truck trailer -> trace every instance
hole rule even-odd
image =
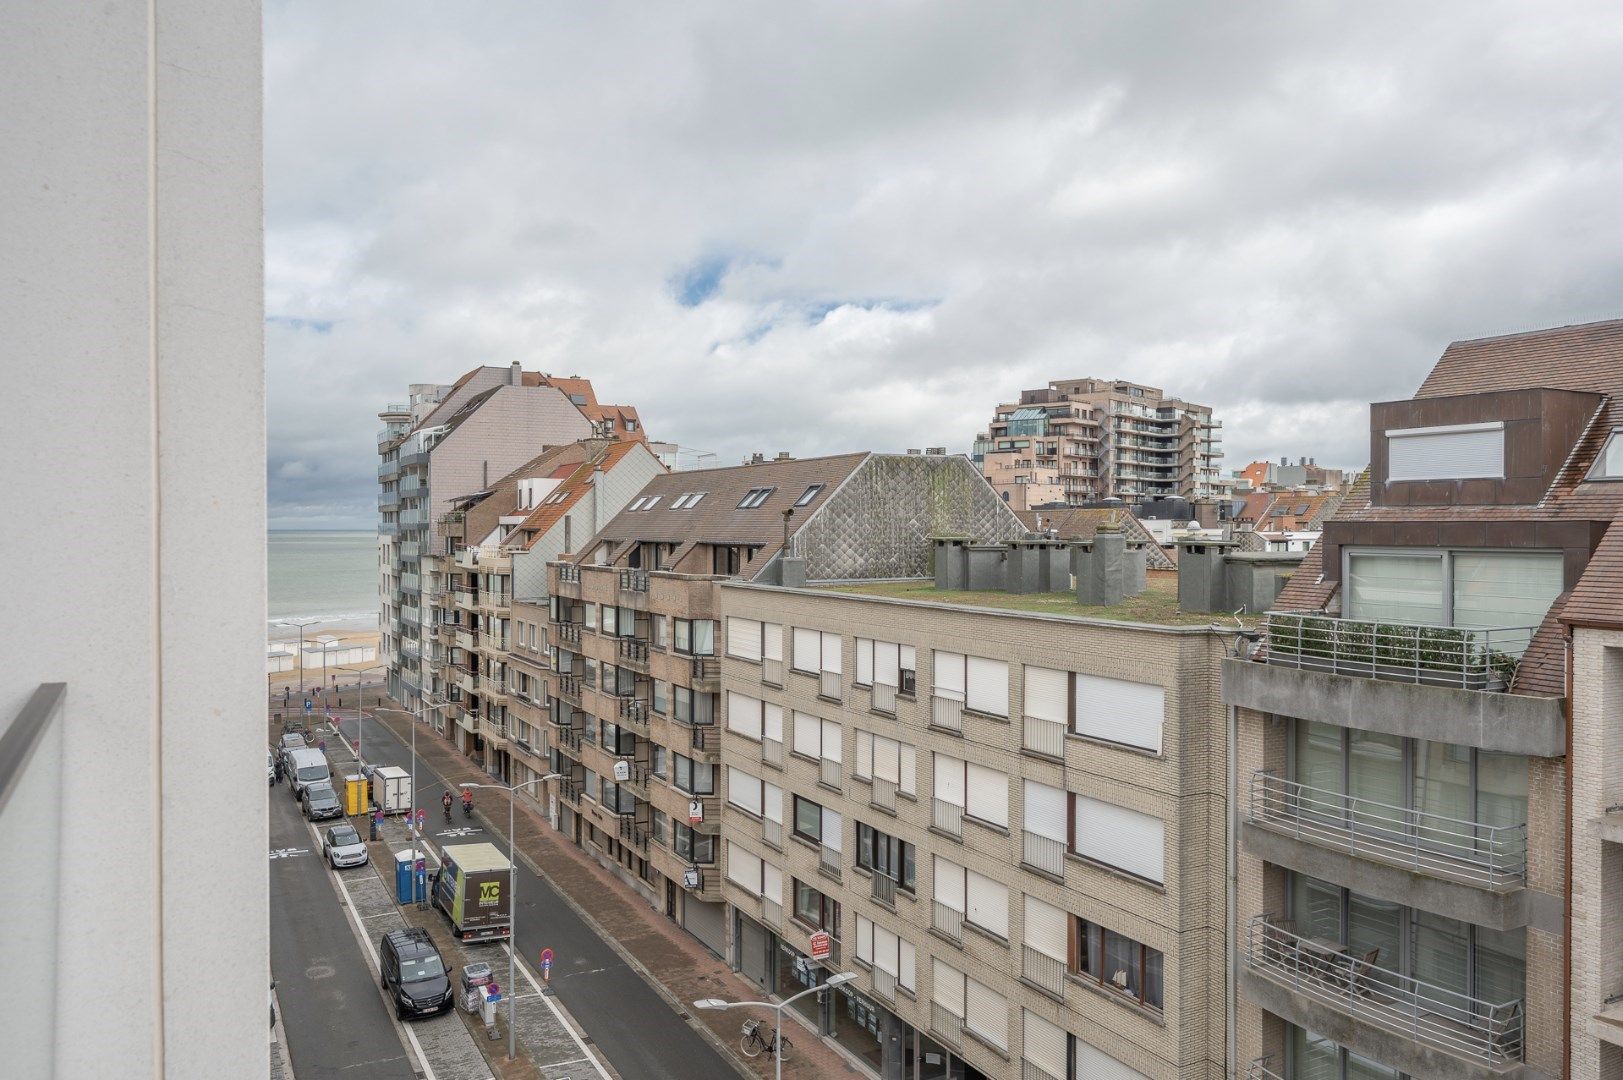
[[[433,902],[448,918],[456,935],[465,942],[504,940],[511,936],[511,907],[512,867],[507,857],[490,842],[446,846],[441,850],[442,864],[435,876],[432,891]]]

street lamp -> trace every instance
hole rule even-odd
[[[724,1010],[741,1007],[764,1007],[774,1009],[777,1013],[775,1043],[781,1040],[783,1024],[783,1008],[802,997],[847,983],[857,978],[856,973],[847,971],[830,976],[823,984],[806,989],[778,1003],[754,1001],[732,1002],[714,998],[701,999],[693,1002],[695,1008],[706,1010]],[[782,1051],[775,1049],[776,1077],[781,1080],[782,1075]]]
[[[462,789],[485,788],[507,791],[509,798],[509,824],[508,835],[510,854],[510,881],[509,892],[510,920],[510,956],[508,989],[509,1015],[508,1019],[509,1035],[508,1060],[514,1060],[516,1056],[516,1028],[514,1023],[516,1003],[515,963],[517,947],[517,916],[516,885],[518,874],[516,863],[516,841],[514,809],[518,789],[564,777],[562,773],[551,773],[514,785],[463,783],[459,785]]]
[[[415,812],[418,802],[418,791],[415,772],[417,762],[416,743],[417,722],[411,726],[411,762],[410,785],[413,820],[410,830],[412,837],[411,862],[413,879],[413,895],[418,907],[426,907],[426,897],[418,898],[416,890],[416,872],[418,831]],[[447,701],[432,706],[427,703],[426,695],[419,695],[418,723],[422,722],[427,713],[451,707],[455,703]]]
[[[357,716],[357,740],[356,755],[358,764],[364,765],[364,754],[363,750],[364,738],[364,723],[362,712],[364,675],[368,673],[387,670],[387,665],[377,665],[362,667],[358,665],[341,666],[341,670],[351,670],[357,675],[357,696],[356,700]],[[341,695],[340,693],[339,708],[341,717]]]
[[[305,691],[303,662],[304,656],[303,648],[305,627],[319,624],[324,620],[316,619],[307,619],[305,620],[280,620],[276,625],[295,627],[299,628],[299,661],[300,679],[299,684],[301,700]]]

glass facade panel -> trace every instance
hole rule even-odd
[[[1406,768],[1404,757],[1404,739],[1396,736],[1352,729],[1349,733],[1349,795],[1395,809],[1385,810],[1380,807],[1365,806],[1360,808],[1361,825],[1373,818],[1377,821],[1390,821],[1394,830],[1402,830],[1404,816],[1400,810],[1407,802]]]
[[[1395,555],[1366,553],[1348,555],[1347,616],[1352,619],[1439,625],[1445,622],[1443,564],[1441,555]]]
[[[1296,723],[1296,780],[1309,786],[1340,794],[1344,792],[1343,777],[1343,727],[1299,719]]]
[[[1452,556],[1453,596],[1453,625],[1465,627],[1537,627],[1561,590],[1563,575],[1563,557],[1558,553],[1487,552],[1483,553],[1454,552]]]
[[[1526,757],[1483,750],[1477,750],[1477,784],[1475,821],[1488,826],[1506,826],[1525,824],[1527,819],[1528,774]]]
[[[1340,910],[1341,906],[1340,889],[1325,882],[1305,875],[1293,875],[1292,915],[1297,927],[1296,933],[1304,937],[1341,941]]]

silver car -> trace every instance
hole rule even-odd
[[[335,869],[364,865],[368,862],[368,853],[365,843],[354,826],[347,823],[331,826],[325,831],[323,843],[323,852],[329,863]]]

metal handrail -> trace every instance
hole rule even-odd
[[[1022,850],[1022,861],[1026,865],[1057,876],[1062,876],[1064,871],[1064,842],[1027,830],[1022,830],[1023,841]]]
[[[1264,1056],[1251,1061],[1247,1067],[1246,1080],[1284,1080],[1283,1076],[1269,1067],[1272,1061],[1272,1056]]]
[[[1317,788],[1283,778],[1266,769],[1254,772],[1250,790],[1250,815],[1253,820],[1315,844],[1370,857],[1434,876],[1460,879],[1489,888],[1514,886],[1525,882],[1527,863],[1527,824],[1496,826],[1387,804]]]
[[[891,715],[895,715],[898,687],[875,681],[870,688],[870,707],[874,711]]]
[[[835,788],[840,788],[842,775],[841,763],[827,758],[820,758],[819,781],[824,785]]]
[[[870,804],[876,808],[892,812],[896,810],[898,786],[895,782],[875,776],[871,779],[870,794]]]
[[[841,697],[841,676],[839,672],[821,671],[819,675],[819,696],[839,701]]]
[[[67,683],[43,683],[38,686],[12,722],[0,736],[0,812],[4,811],[6,803],[18,784],[21,775],[33,757],[51,723],[62,710],[67,687]]]
[[[942,1041],[955,1048],[961,1045],[964,1028],[964,1019],[938,1002],[932,1002],[931,1029]]]
[[[649,588],[649,580],[648,571],[629,569],[620,571],[619,580],[619,588],[624,591],[647,593]]]
[[[872,970],[872,985],[876,996],[888,1001],[894,1002],[896,997],[897,979],[896,975],[875,966]]]
[[[1028,716],[1024,716],[1022,748],[1050,757],[1063,758],[1065,725],[1059,722]]]
[[[932,697],[932,707],[931,726],[951,732],[962,732],[962,712],[964,704],[962,700],[947,697],[937,694]]]
[[[581,580],[581,571],[579,566],[566,564],[558,567],[557,579],[559,583],[568,583],[579,584]]]
[[[762,818],[762,841],[777,849],[781,850],[783,841],[783,825],[781,821],[774,821],[767,818]]]
[[[761,762],[768,764],[781,767],[783,758],[784,745],[780,739],[763,738],[761,744]]]
[[[1523,1053],[1524,1011],[1522,998],[1497,1004],[1377,966],[1372,957],[1360,958],[1326,948],[1323,942],[1294,934],[1265,915],[1256,916],[1249,923],[1245,961],[1253,968],[1345,1013],[1444,1051],[1496,1065],[1520,1061]]]
[[[874,870],[871,879],[871,898],[890,907],[894,907],[897,884],[896,880],[879,870]]]
[[[839,851],[825,845],[820,847],[820,859],[819,866],[822,871],[838,880],[842,877],[842,870],[841,855]]]
[[[1034,948],[1029,944],[1023,944],[1022,977],[1033,984],[1053,994],[1062,998],[1065,984],[1066,962],[1062,959],[1052,957]]]
[[[1263,629],[1267,663],[1325,671],[1340,674],[1482,690],[1496,676],[1508,685],[1513,679],[1519,660],[1538,628],[1534,627],[1498,627],[1474,628],[1342,618],[1312,613],[1269,611]]]
[[[962,837],[962,821],[964,810],[962,806],[934,798],[932,802],[932,827],[955,837]]]
[[[781,688],[783,684],[784,668],[782,659],[762,659],[762,673],[761,677],[763,684]]]
[[[648,641],[634,637],[618,637],[617,642],[617,655],[620,659],[643,664],[648,663],[649,645]]]
[[[965,919],[965,913],[938,900],[934,900],[932,927],[954,941],[962,941],[962,929]]]

